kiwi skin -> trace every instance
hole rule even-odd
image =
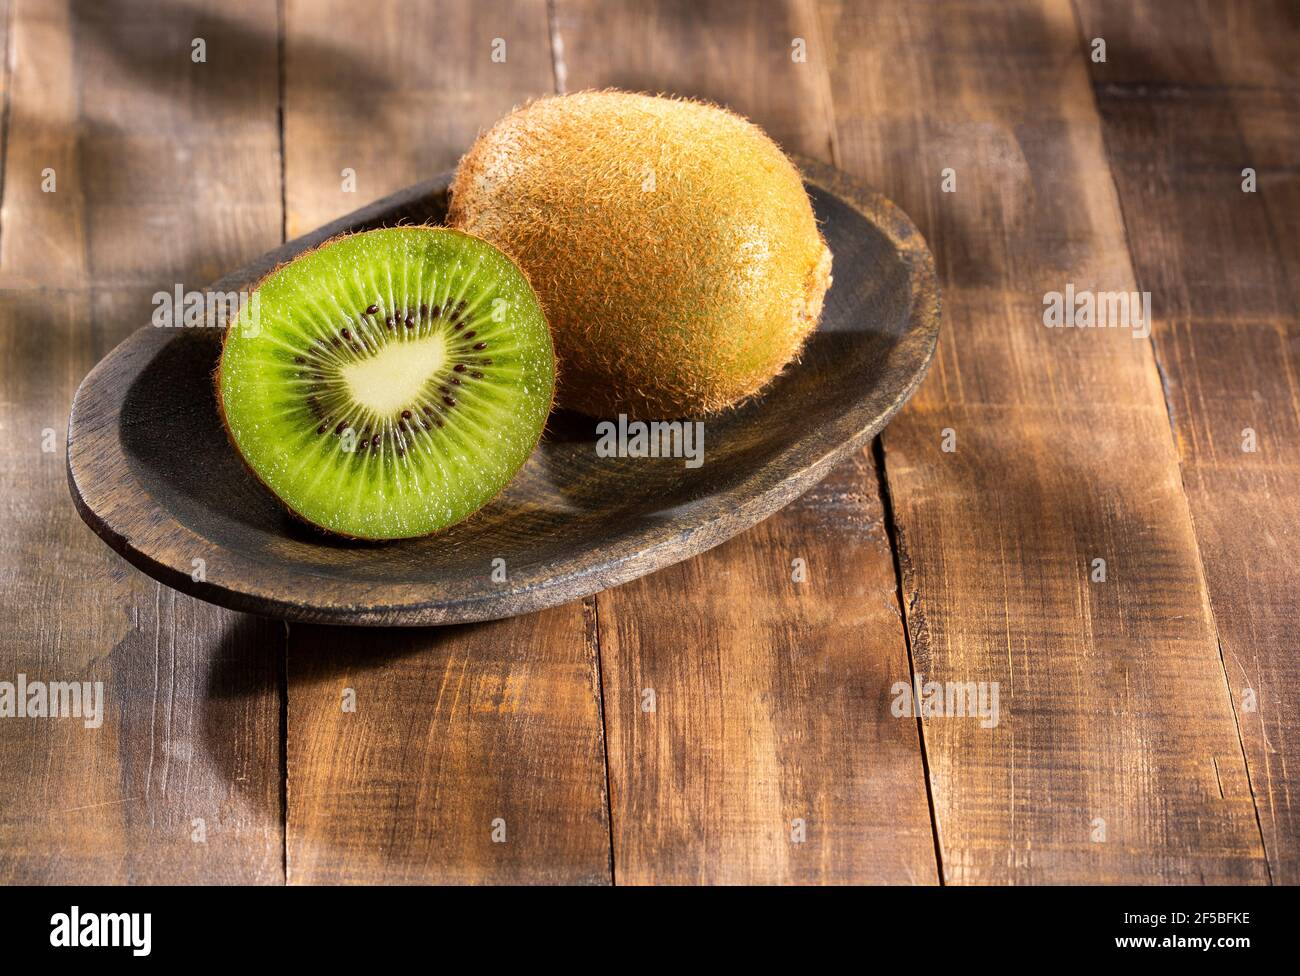
[[[224,432],[240,462],[267,494],[294,520],[326,536],[361,543],[387,543],[402,540],[386,536],[369,536],[350,533],[315,522],[286,503],[251,464],[240,449],[227,418],[222,383],[223,366],[230,336],[230,328],[238,323],[236,318],[223,330],[221,351],[211,378],[219,416]],[[287,267],[307,256],[345,239],[374,231],[342,232],[305,250],[267,271],[248,291],[250,295],[258,291],[266,281]],[[474,510],[458,521],[425,534],[424,538],[438,535],[473,519],[509,486],[508,480],[491,496],[487,498]],[[475,236],[466,232],[431,223],[416,225],[405,225],[379,230],[436,230],[471,238]],[[555,379],[545,413],[548,418],[554,409],[556,388],[559,380],[558,361],[553,364],[553,375]],[[546,431],[543,427],[531,446],[530,452],[535,451]],[[553,338],[550,348],[554,357]],[[519,268],[526,281],[528,276]],[[496,247],[479,238],[481,242]]]
[[[482,135],[462,160],[452,184],[448,223],[495,243],[525,271],[542,301],[565,375],[558,402],[587,414],[647,419],[710,415],[755,397],[800,351],[818,321],[830,279],[831,259],[797,170],[776,144],[749,121],[710,103],[606,90],[543,98],[516,110]]]

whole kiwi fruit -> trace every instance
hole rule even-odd
[[[560,404],[595,416],[626,415],[643,419],[706,415],[732,406],[756,394],[797,355],[818,321],[830,281],[831,256],[819,230],[798,171],[777,145],[755,125],[730,111],[704,102],[611,91],[593,91],[540,99],[516,110],[482,134],[460,162],[452,187],[448,224],[491,241],[519,263],[542,301],[552,327],[562,380],[557,393]]]

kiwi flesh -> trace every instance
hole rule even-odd
[[[216,379],[218,404],[231,441],[249,468],[293,514],[332,533],[360,539],[391,539],[428,535],[463,520],[493,498],[523,466],[542,433],[555,391],[555,357],[545,315],[525,276],[498,248],[467,234],[445,228],[399,227],[337,238],[273,271],[262,280],[226,333]]]
[[[518,261],[536,289],[550,320],[564,380],[558,394],[561,404],[597,416],[624,414],[643,419],[707,415],[753,397],[797,355],[818,321],[830,281],[831,260],[798,171],[777,145],[752,123],[714,104],[601,90],[544,98],[514,111],[480,136],[460,163],[451,190],[449,224],[490,240]]]

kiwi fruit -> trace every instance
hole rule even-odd
[[[555,360],[550,331],[538,298],[517,266],[493,245],[454,229],[404,226],[338,237],[264,277],[226,332],[216,379],[218,404],[230,439],[248,467],[294,515],[330,532],[359,539],[392,539],[432,534],[467,517],[493,498],[524,464],[542,433],[555,391]]]
[[[753,397],[796,356],[818,321],[830,279],[831,255],[821,235],[798,171],[775,143],[750,121],[710,103],[601,90],[544,98],[516,110],[480,136],[460,163],[452,186],[449,224],[495,243],[519,263],[538,292],[551,324],[564,379],[558,395],[561,404],[599,417],[623,413],[642,419],[706,415]]]

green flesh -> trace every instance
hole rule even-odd
[[[446,229],[398,227],[341,238],[268,275],[228,331],[218,374],[218,393],[231,439],[249,467],[296,515],[331,531],[356,538],[387,539],[428,535],[464,519],[495,496],[524,464],[542,432],[554,393],[554,355],[546,318],[526,278],[504,254],[477,238]]]

